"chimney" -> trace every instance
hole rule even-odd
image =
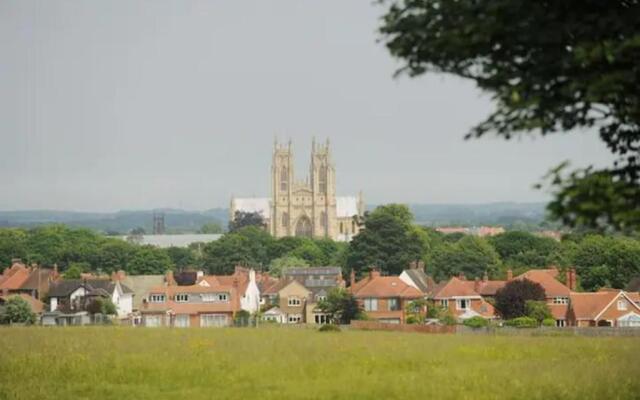
[[[480,278],[476,277],[474,281],[474,290],[477,292],[479,292],[480,286]]]
[[[466,280],[466,278],[463,272],[460,272],[458,276],[458,279],[462,280]]]
[[[53,268],[53,275],[52,279],[57,279],[59,275],[58,267],[57,263],[54,263]]]
[[[118,270],[117,273],[118,279],[119,281],[123,281],[126,277],[126,272],[123,270]]]
[[[233,284],[232,282],[234,288],[237,288],[239,285],[239,281],[237,277],[236,276],[233,280]]]
[[[421,259],[417,264],[417,268],[420,270],[425,271],[425,264]]]
[[[411,261],[409,265],[409,269],[413,270],[416,269],[417,269],[417,262],[415,261]]]
[[[353,268],[350,273],[350,286],[354,286],[356,281],[355,272]]]
[[[173,286],[177,285],[176,280],[175,282],[173,271],[171,270],[167,270],[165,277],[166,285],[169,286]]]
[[[372,267],[369,274],[370,279],[374,279],[379,277],[381,276],[380,271],[377,267]]]
[[[489,280],[487,271],[485,271],[483,275],[483,280],[484,282],[488,282],[488,280]]]
[[[507,272],[507,281],[509,281],[513,279],[513,271],[510,269],[508,269]]]
[[[11,261],[11,266],[13,266],[15,264],[22,264],[22,262],[21,258],[12,258]]]
[[[570,270],[570,277],[571,277],[570,281],[570,285],[569,287],[572,291],[576,289],[577,285],[577,277],[575,268],[572,267]]]
[[[565,272],[565,283],[567,287],[571,290],[573,290],[571,286],[572,282],[572,273],[570,268],[568,268]]]
[[[197,280],[204,277],[204,271],[200,270],[196,272],[196,278]]]
[[[114,270],[111,274],[111,281],[116,282],[118,279],[117,273]]]

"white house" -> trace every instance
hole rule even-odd
[[[63,308],[69,310],[80,310],[82,301],[85,297],[109,297],[116,307],[118,317],[123,318],[128,316],[132,313],[133,303],[133,292],[126,286],[119,282],[103,279],[96,279],[78,280],[63,280],[52,284],[49,291],[50,311],[55,311]]]

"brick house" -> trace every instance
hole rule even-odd
[[[355,283],[355,276],[352,274],[350,290],[369,318],[374,319],[380,322],[389,323],[400,324],[405,322],[405,309],[408,303],[415,300],[424,298],[425,294],[416,288],[406,283],[398,277],[394,276],[381,276],[379,270],[373,268],[367,277]]]
[[[170,285],[151,288],[141,310],[142,320],[142,325],[149,327],[167,326],[176,327],[218,327],[227,326],[231,324],[235,315],[241,308],[237,284],[225,285],[209,280],[207,285],[198,284],[186,286]]]
[[[597,292],[585,293],[570,293],[570,306],[567,315],[568,324],[572,326],[583,327],[640,327],[640,307],[638,304],[640,297],[637,292],[627,292],[620,290],[609,289]]]
[[[489,284],[488,279],[470,281],[465,279],[464,275],[457,277],[453,277],[448,281],[438,285],[434,289],[429,295],[429,298],[433,300],[434,304],[448,311],[459,320],[463,320],[477,316],[485,318],[492,319],[497,317],[493,305],[486,301],[481,293],[487,293],[495,296],[495,292],[500,285],[496,284]]]
[[[545,300],[558,327],[563,327],[569,325],[567,314],[569,310],[570,297],[576,286],[577,276],[574,268],[567,269],[565,278],[567,285],[562,283],[558,280],[560,273],[556,267],[545,269],[536,269],[530,270],[516,277],[515,279],[527,279],[541,285],[545,292]]]

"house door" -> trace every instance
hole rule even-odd
[[[312,237],[312,226],[311,221],[307,216],[303,216],[298,219],[298,220],[296,224],[295,232],[295,236],[300,237]]]

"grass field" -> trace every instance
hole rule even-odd
[[[84,328],[0,328],[0,399],[294,399],[607,399],[640,399],[640,341],[636,338],[531,337],[507,337],[411,334],[406,333],[351,331],[323,333],[308,329],[280,328],[241,329],[145,329],[88,327]]]

